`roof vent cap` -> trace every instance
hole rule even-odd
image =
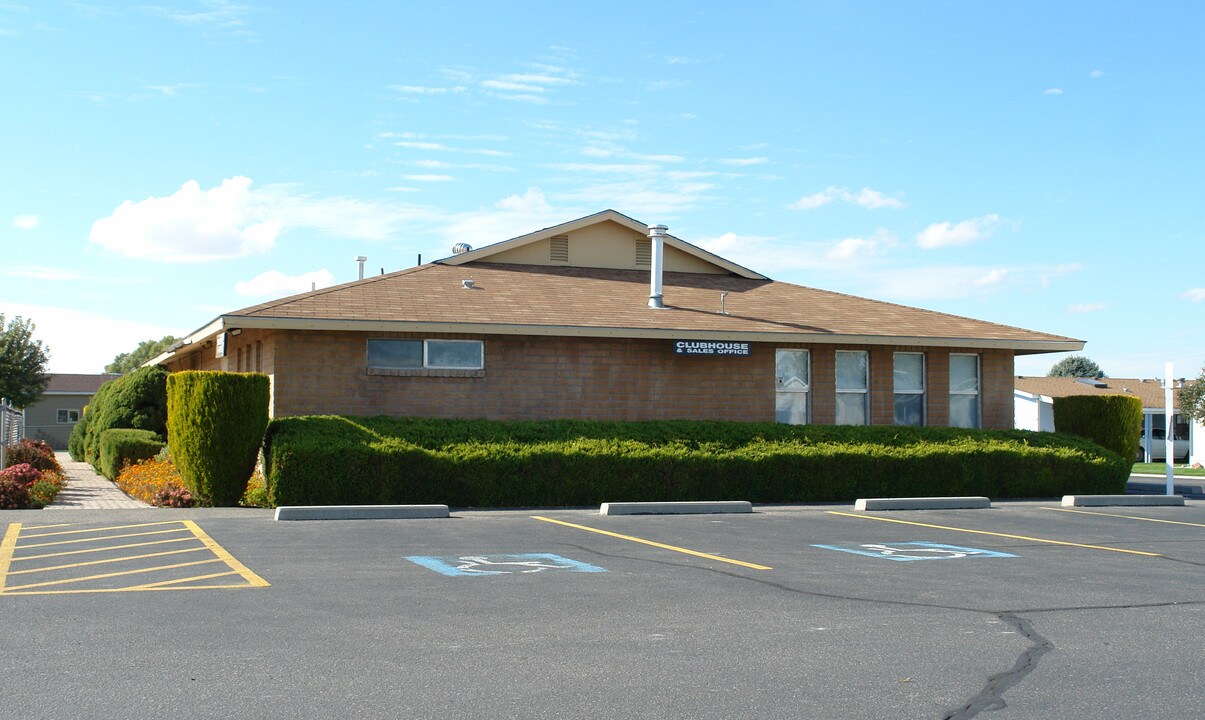
[[[475,289],[474,283],[474,279],[462,279],[462,289]]]
[[[454,255],[458,255],[470,252],[472,248],[468,243],[458,242],[453,245],[452,251]]]

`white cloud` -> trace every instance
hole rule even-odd
[[[832,260],[847,261],[874,252],[877,248],[876,241],[864,238],[847,238],[840,241],[826,253],[826,257]]]
[[[312,228],[333,236],[381,241],[393,237],[403,225],[431,213],[422,209],[390,203],[365,201],[344,197],[321,198],[298,193],[293,186],[277,185],[251,190],[251,179],[239,176],[225,180],[217,187],[202,191],[197,181],[188,181],[175,194],[161,198],[151,197],[139,202],[125,201],[108,217],[95,221],[88,241],[120,254],[163,262],[199,262],[237,258],[271,251],[281,233],[290,226]]]
[[[424,140],[403,140],[392,143],[398,147],[413,149],[471,154],[495,157],[509,157],[511,153],[488,148],[462,148],[454,147],[441,143]],[[381,136],[390,138],[390,134],[386,133]]]
[[[733,166],[751,166],[769,163],[768,157],[759,156],[757,157],[733,158],[724,158],[717,161],[723,164]]]
[[[159,6],[149,6],[145,8],[148,12],[167,18],[186,26],[195,27],[204,31],[246,39],[255,39],[255,34],[248,26],[248,20],[253,10],[249,5],[229,0],[202,0],[201,4],[204,9],[192,12]]]
[[[929,226],[916,236],[919,247],[926,249],[933,249],[943,247],[969,244],[986,237],[990,236],[1001,220],[997,214],[990,214],[985,216],[964,221],[953,225],[949,222],[933,224]]]
[[[334,284],[334,275],[325,269],[293,276],[288,276],[275,270],[262,273],[248,281],[238,281],[233,288],[238,295],[250,297],[260,296],[279,297],[310,291],[313,286],[320,289]]]
[[[562,222],[580,211],[554,208],[539,188],[531,187],[522,195],[512,195],[496,202],[493,209],[484,209],[463,214],[455,218],[442,229],[449,249],[456,242],[466,242],[475,248],[498,242],[529,233],[535,228],[548,227]]]
[[[1003,268],[993,268],[976,277],[971,280],[972,285],[978,287],[985,287],[999,285],[1009,275],[1010,270]]]
[[[1085,303],[1081,304],[1074,304],[1070,305],[1066,308],[1066,312],[1073,314],[1086,314],[1105,310],[1108,306],[1104,303]]]
[[[557,170],[572,172],[581,172],[605,174],[641,174],[650,173],[656,170],[656,166],[649,164],[613,163],[560,163],[547,166]]]
[[[1205,288],[1193,288],[1181,293],[1179,297],[1194,302],[1205,302]]]
[[[432,95],[455,94],[462,93],[467,89],[463,86],[452,86],[448,87],[434,86],[400,85],[390,85],[389,88],[395,91],[407,94],[424,95]]]
[[[804,196],[788,206],[792,209],[805,210],[818,208],[838,200],[843,202],[856,204],[864,208],[871,209],[891,208],[898,209],[905,207],[905,203],[900,200],[866,186],[855,194],[847,188],[830,186],[824,190],[810,195]]]
[[[3,274],[12,277],[21,277],[47,281],[74,281],[82,279],[86,276],[77,271],[59,268],[40,266],[16,266],[5,269]]]
[[[36,305],[6,305],[5,310],[11,316],[20,315],[33,321],[35,325],[34,338],[41,340],[49,349],[48,371],[54,373],[98,373],[120,353],[128,352],[143,340],[171,335],[179,335],[188,329],[166,327],[118,319],[66,308]]]
[[[1044,93],[1046,95],[1061,95],[1065,93],[1061,88],[1053,87],[1045,90]]]
[[[1104,76],[1105,72],[1101,70],[1094,70],[1088,75],[1092,78],[1099,78]]]
[[[403,176],[403,179],[415,182],[446,182],[454,180],[454,176],[443,174],[410,174]]]
[[[40,224],[40,219],[38,215],[30,214],[23,214],[15,217],[12,222],[12,225],[17,228],[25,230],[30,230],[35,228]]]

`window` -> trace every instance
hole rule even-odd
[[[869,391],[868,372],[869,368],[868,355],[865,351],[836,351],[836,425],[869,425],[868,399]]]
[[[808,420],[808,402],[810,382],[809,352],[805,350],[788,350],[780,349],[775,351],[776,367],[776,421],[780,423],[793,424],[805,424]]]
[[[925,366],[924,353],[896,352],[893,359],[894,407],[894,425],[923,426],[925,422]]]
[[[59,409],[57,412],[57,423],[77,423],[79,420],[79,411],[75,409]]]
[[[483,342],[478,340],[395,340],[378,339],[367,341],[367,359],[369,368],[402,369],[457,369],[476,370],[483,369]]]
[[[255,372],[263,372],[263,341],[256,341],[255,346]]]
[[[951,427],[976,428],[980,427],[980,376],[979,359],[978,355],[960,354],[950,354],[950,402],[949,415]]]

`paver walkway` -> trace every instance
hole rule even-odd
[[[46,509],[115,509],[152,508],[148,504],[130,497],[120,490],[116,484],[101,476],[88,463],[72,461],[68,453],[59,452],[55,454],[67,477],[67,484]]]

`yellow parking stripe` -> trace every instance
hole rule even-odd
[[[216,555],[240,575],[253,587],[268,587],[269,583],[245,566],[214,541],[198,526],[189,519],[182,522]]]
[[[38,543],[22,545],[22,548],[46,547],[97,541],[166,534],[183,532],[184,527],[173,529],[147,532],[85,538],[81,538],[70,540],[65,540],[43,543]]]
[[[12,523],[8,527],[3,540],[0,540],[0,593],[4,593],[7,573],[16,545],[17,538],[20,533],[21,523]]]
[[[204,580],[230,576],[239,574],[235,571],[231,570],[229,571],[209,574],[205,575],[169,580],[135,586],[128,588],[130,590],[141,591],[165,588],[171,585],[176,585],[194,581]],[[237,586],[205,586],[208,587],[239,587]]]
[[[13,562],[15,562],[83,554],[94,553],[165,544],[196,541],[195,537],[191,536],[165,540],[119,545],[51,553],[46,553],[38,555],[24,555],[20,557],[13,558]]]
[[[9,576],[61,570],[79,567],[113,563],[194,552],[208,550],[204,546],[184,549],[113,558],[54,566],[40,567],[29,569],[9,572]]]
[[[1182,521],[1178,521],[1127,515],[1115,513],[1076,510],[1068,508],[1054,507],[1042,507],[1043,510],[1050,510],[1073,513],[1106,516],[1160,523],[1199,527],[1205,527],[1205,524]]]
[[[16,591],[95,580],[160,571],[220,562],[219,557],[198,561],[130,570],[96,575],[71,578],[17,586],[9,586],[8,591]]]
[[[916,522],[837,511],[825,511],[831,514],[867,520],[871,520],[959,532],[1007,538],[1049,544],[1100,550],[1151,557],[1162,557],[1160,554],[1134,550],[1040,538],[1011,534],[932,524]]]
[[[110,526],[95,528],[88,528],[77,530],[52,532],[46,533],[33,533],[27,532],[31,529],[38,529],[25,526],[24,538],[56,536],[62,535],[79,534],[102,532],[112,530],[133,529],[137,528],[179,524],[179,521],[159,521],[161,522],[144,523],[116,526]],[[59,527],[57,526],[45,526],[48,527]],[[61,526],[71,526],[68,524]]]
[[[530,516],[535,519],[568,527],[621,539],[703,558],[759,570],[772,570],[772,567],[732,559],[679,547],[612,532],[600,529],[553,519],[541,516]]]

